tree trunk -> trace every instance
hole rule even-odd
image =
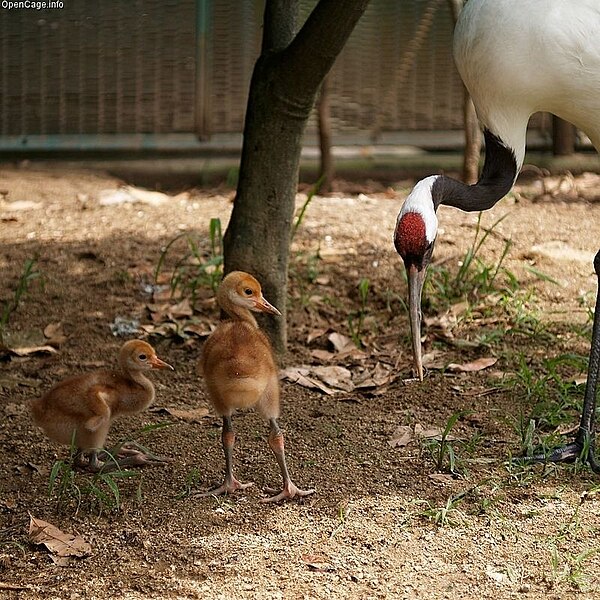
[[[325,77],[322,84],[319,96],[318,105],[318,124],[320,151],[320,169],[319,178],[320,184],[318,190],[320,192],[330,192],[334,174],[334,165],[332,151],[331,119],[330,102],[330,92],[329,77]]]
[[[269,335],[276,351],[282,354],[286,345],[286,313],[288,262],[291,227],[295,205],[302,136],[319,87],[370,0],[320,0],[300,31],[295,35],[299,0],[266,0],[262,52],[255,66],[251,82],[244,129],[244,138],[237,190],[230,222],[224,237],[225,271],[244,270],[254,274],[263,286],[265,297],[281,311],[283,317],[266,319],[261,323]]]

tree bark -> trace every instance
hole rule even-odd
[[[262,52],[256,63],[251,81],[244,130],[244,137],[237,190],[230,222],[224,237],[225,271],[244,270],[254,274],[263,286],[265,297],[281,311],[282,317],[263,320],[261,324],[266,329],[277,352],[282,354],[286,345],[286,313],[288,265],[291,228],[295,204],[302,136],[319,87],[367,6],[370,0],[320,0],[299,32],[295,35],[299,4],[298,0],[267,0],[265,8]]]

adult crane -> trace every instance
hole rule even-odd
[[[572,123],[588,135],[596,149],[600,152],[600,0],[469,0],[461,12],[454,33],[453,55],[459,72],[472,98],[484,132],[485,160],[479,180],[471,186],[442,175],[428,177],[418,182],[407,198],[398,216],[394,237],[395,246],[404,262],[408,277],[410,324],[415,367],[419,377],[423,378],[420,334],[421,326],[421,295],[427,267],[430,262],[438,227],[436,211],[440,205],[452,206],[465,211],[480,211],[492,208],[512,187],[524,161],[527,122],[535,111],[548,111]],[[543,459],[555,462],[571,461],[578,457],[587,461],[595,472],[600,472],[600,465],[594,457],[594,418],[600,362],[600,294],[597,294],[586,388],[580,426],[575,440]],[[593,261],[600,286],[600,250]]]

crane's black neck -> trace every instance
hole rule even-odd
[[[489,209],[510,191],[517,175],[517,161],[513,150],[505,145],[500,138],[486,129],[484,133],[485,143],[485,160],[481,175],[477,183],[473,185],[467,185],[461,182],[445,176],[439,176],[433,184],[431,191],[435,209],[441,204],[455,207],[465,211],[480,211]]]

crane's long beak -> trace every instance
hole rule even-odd
[[[421,321],[422,317],[421,310],[421,296],[424,283],[426,270],[425,268],[419,269],[414,265],[410,265],[408,269],[409,316],[411,331],[414,365],[420,380],[423,381],[423,370],[421,340]]]

